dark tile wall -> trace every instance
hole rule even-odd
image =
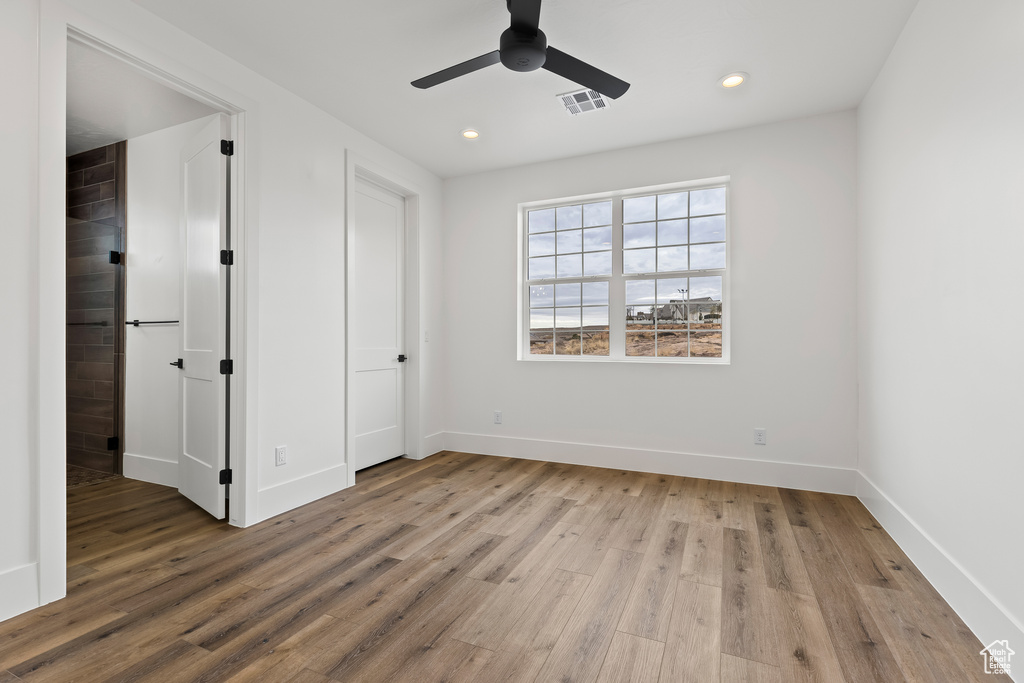
[[[120,472],[123,449],[124,307],[124,266],[110,264],[109,251],[124,252],[126,220],[125,171],[126,142],[121,142],[72,156],[67,158],[67,435],[69,463],[108,472]],[[108,449],[108,437],[118,437],[118,448]]]

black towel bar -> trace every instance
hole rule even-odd
[[[141,325],[158,325],[175,324],[179,324],[179,321],[175,320],[157,321],[147,321],[133,320],[131,321],[126,321],[126,326],[133,326],[137,327]]]

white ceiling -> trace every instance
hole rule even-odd
[[[81,43],[68,41],[67,125],[67,154],[71,155],[142,135],[207,116],[215,112],[212,108],[153,80],[141,71]]]
[[[540,25],[550,44],[633,84],[630,90],[607,110],[577,117],[568,116],[554,96],[577,87],[545,70],[519,74],[496,65],[425,91],[412,88],[409,81],[495,49],[509,19],[504,0],[288,0],[133,0],[133,1],[443,177],[647,143],[855,107],[879,71],[918,0],[544,0]],[[718,87],[717,78],[735,69],[750,73],[750,82],[732,92]],[[482,137],[471,143],[458,135],[467,126],[479,129]]]

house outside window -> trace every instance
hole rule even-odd
[[[727,363],[729,359],[728,249],[728,179],[713,180],[521,205],[520,331],[519,359],[534,360],[655,361],[682,363]]]

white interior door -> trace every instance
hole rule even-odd
[[[405,364],[398,359],[404,352],[404,286],[405,198],[357,177],[354,198],[354,223],[351,241],[353,272],[349,317],[353,386],[349,396],[353,402],[354,468],[358,470],[404,454]]]
[[[221,140],[226,139],[229,129],[227,116],[218,115],[183,149],[184,197],[182,229],[181,330],[180,410],[181,450],[178,467],[180,492],[218,519],[225,518],[225,487],[220,482],[220,473],[226,462],[226,421],[225,417],[226,385],[218,363],[225,357],[227,268],[220,263],[220,252],[227,239],[227,166],[229,157],[221,153]]]

